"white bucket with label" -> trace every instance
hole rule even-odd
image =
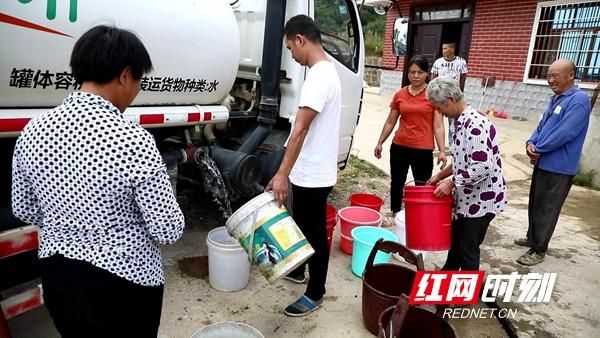
[[[395,222],[395,232],[398,238],[398,242],[406,247],[406,236],[405,215],[405,211],[401,209],[396,215],[394,220]],[[424,261],[428,251],[424,251],[409,249],[416,254],[415,255],[421,254]],[[400,261],[405,261],[404,258],[397,254],[393,254],[394,258]]]
[[[280,277],[284,276],[301,264],[312,255],[314,251],[284,206],[279,207],[273,196],[272,192],[265,192],[251,200],[241,207],[227,220],[226,225],[228,232],[237,239],[252,261],[271,284]]]
[[[220,322],[209,325],[202,328],[192,335],[191,338],[264,338],[261,332],[249,325],[243,323],[228,321],[224,322]]]
[[[250,273],[250,265],[245,251],[240,245],[237,240],[229,235],[225,226],[213,229],[208,233],[206,241],[208,248],[209,278],[209,282],[212,287],[217,290],[227,292],[232,292],[240,290],[244,288],[248,285]]]

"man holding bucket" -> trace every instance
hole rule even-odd
[[[284,27],[285,43],[293,59],[303,66],[308,66],[309,70],[301,90],[298,111],[287,144],[286,153],[278,171],[266,187],[267,191],[272,190],[276,199],[282,204],[288,196],[288,178],[292,185],[293,200],[292,205],[294,219],[316,253],[308,260],[310,279],[305,293],[295,302],[286,308],[284,312],[289,316],[303,316],[321,307],[323,298],[328,267],[329,253],[326,228],[326,214],[327,198],[337,180],[337,162],[341,107],[341,85],[334,64],[330,62],[322,47],[320,30],[311,18],[304,15],[299,15],[290,19]],[[291,279],[303,281],[305,268],[303,264],[289,275]]]

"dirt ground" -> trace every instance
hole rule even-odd
[[[163,249],[166,283],[159,338],[190,337],[198,328],[220,321],[237,321],[246,323],[258,329],[266,337],[374,337],[364,328],[361,311],[362,281],[350,271],[351,257],[339,251],[339,225],[335,230],[324,307],[312,314],[299,318],[287,318],[281,311],[304,292],[304,286],[282,280],[270,285],[254,266],[251,270],[250,284],[243,290],[232,294],[212,290],[206,277],[206,234],[214,227],[225,225],[208,196],[182,190],[179,200],[186,211],[187,226],[183,238],[175,244]],[[547,304],[520,304],[513,301],[502,306],[518,310],[518,315],[511,323],[518,337],[600,337],[600,299],[597,294],[600,283],[600,208],[600,192],[578,187],[573,188],[567,201],[544,263],[530,268],[521,266],[514,260],[526,250],[513,244],[513,239],[524,235],[527,224],[527,202],[530,168],[522,156],[524,140],[535,125],[534,121],[521,122],[493,119],[501,138],[501,149],[510,190],[508,209],[492,223],[482,246],[482,269],[492,273],[557,272],[558,276],[551,301]],[[349,205],[348,198],[350,193],[360,191],[376,193],[387,201],[381,211],[388,211],[388,178],[384,175],[388,168],[387,159],[375,160],[371,154],[388,109],[389,96],[379,95],[374,91],[366,91],[363,105],[364,109],[355,138],[353,153],[377,166],[380,170],[355,160],[350,167],[340,173],[340,182],[333,191],[330,202],[338,209]],[[42,307],[13,319],[9,323],[14,337],[58,337],[46,310]],[[496,319],[451,319],[460,337],[508,337]],[[433,269],[442,265],[445,259],[445,252],[431,252],[426,257],[426,268]],[[481,302],[474,308],[486,308]]]

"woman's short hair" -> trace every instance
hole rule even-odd
[[[152,63],[149,55],[143,44],[134,33],[112,26],[100,25],[92,28],[82,35],[75,44],[71,55],[70,64],[75,81],[80,84],[85,81],[90,81],[102,84],[108,83],[121,74],[124,69],[129,66],[134,79],[140,79],[145,74],[152,70]]]
[[[461,90],[457,81],[450,78],[444,77],[438,77],[430,81],[427,86],[426,93],[427,99],[431,102],[438,104],[444,104],[448,102],[448,97],[452,97],[456,102],[463,100],[464,96]]]

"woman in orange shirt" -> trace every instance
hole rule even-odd
[[[395,217],[396,213],[401,210],[403,190],[410,166],[416,185],[424,185],[431,176],[433,169],[433,160],[434,138],[439,150],[437,158],[437,163],[441,168],[445,167],[447,160],[445,154],[445,132],[443,122],[443,118],[428,101],[425,94],[429,66],[426,56],[418,55],[411,58],[408,64],[408,77],[411,85],[402,88],[396,92],[390,105],[390,112],[381,132],[380,138],[374,151],[375,158],[381,158],[382,145],[391,133],[399,119],[400,125],[394,136],[390,150],[391,189],[390,193],[392,217]]]

